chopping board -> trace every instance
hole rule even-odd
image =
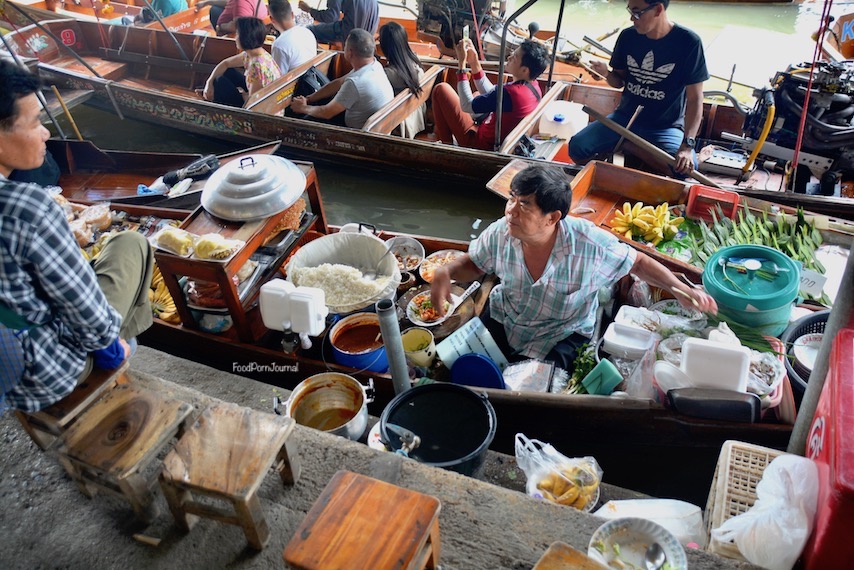
[[[556,541],[550,545],[548,549],[534,566],[533,570],[608,570],[605,566],[595,561],[583,553],[562,542]]]

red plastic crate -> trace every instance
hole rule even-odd
[[[688,202],[686,211],[686,215],[690,218],[695,219],[701,219],[712,223],[712,213],[715,209],[715,205],[720,205],[724,215],[732,219],[735,217],[740,199],[739,194],[735,192],[713,188],[701,185],[692,185],[689,190]]]

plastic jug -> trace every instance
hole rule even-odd
[[[586,126],[588,122],[587,114],[583,110],[581,104],[575,103],[568,101],[558,100],[548,104],[544,110],[539,123],[539,133],[545,134],[568,140],[577,132]]]

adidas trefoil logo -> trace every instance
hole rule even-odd
[[[627,61],[630,74],[639,82],[645,84],[652,84],[661,82],[668,77],[675,67],[674,63],[663,65],[655,69],[654,60],[654,54],[650,50],[645,56],[641,65],[639,66],[636,60],[630,54],[627,58]]]

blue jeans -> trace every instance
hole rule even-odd
[[[611,152],[616,145],[620,138],[619,134],[597,121],[590,124],[573,136],[569,143],[569,155],[576,163],[585,163],[600,154]],[[684,139],[684,132],[681,128],[671,127],[662,129],[632,125],[631,131],[674,157],[679,150]],[[607,117],[625,127],[632,116],[619,111],[616,111]],[[696,153],[694,153],[694,168],[698,167]]]

